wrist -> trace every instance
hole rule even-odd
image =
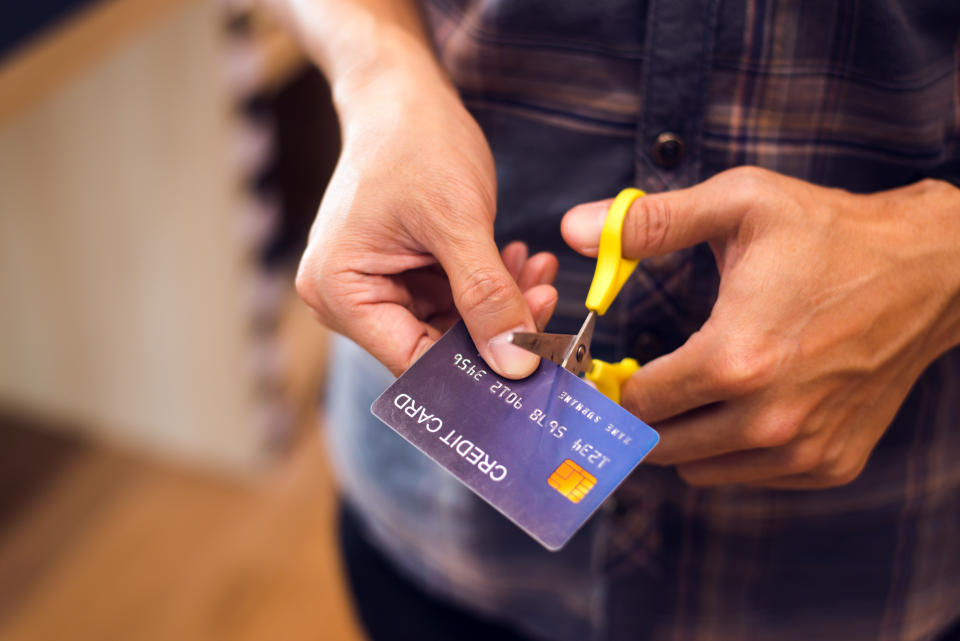
[[[926,267],[922,270],[927,276],[928,287],[924,288],[919,281],[915,285],[928,292],[931,301],[938,301],[938,321],[932,324],[928,340],[930,361],[960,344],[960,189],[945,181],[928,179],[887,193],[903,197],[896,201],[902,218],[898,229],[906,232],[899,240],[901,251],[921,260]]]
[[[331,87],[334,101],[343,125],[353,118],[355,113],[390,110],[400,100],[443,91],[455,93],[435,56],[416,3],[409,0],[384,0],[305,2],[294,0],[272,0],[279,15],[298,36],[306,52],[322,70]]]
[[[383,33],[369,46],[348,61],[342,61],[337,70],[330,78],[333,99],[345,133],[356,124],[364,125],[372,118],[378,121],[395,117],[403,111],[403,106],[414,103],[423,103],[437,97],[448,99],[457,95],[455,90],[429,48],[423,43],[418,42],[389,25],[382,28],[390,33]]]

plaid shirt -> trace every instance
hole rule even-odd
[[[559,216],[575,203],[611,196],[628,184],[655,191],[688,186],[735,165],[754,164],[823,185],[867,192],[904,185],[930,175],[960,183],[960,3],[955,0],[607,0],[601,3],[540,0],[432,0],[424,3],[439,55],[491,143],[497,163],[499,190],[498,240],[519,239],[559,254],[561,303],[551,331],[576,331],[594,264],[567,250],[559,235]],[[561,553],[549,554],[368,414],[369,403],[392,379],[356,347],[342,342],[337,356],[360,364],[332,382],[329,438],[347,497],[367,519],[371,534],[406,573],[437,593],[517,626],[534,636],[557,640],[938,639],[960,615],[960,349],[944,355],[922,375],[860,477],[847,486],[822,491],[786,492],[740,488],[698,489],[685,486],[672,470],[642,465]],[[598,329],[594,351],[600,358],[654,357],[678,347],[708,317],[718,282],[711,253],[701,247],[644,262]],[[666,132],[683,147],[661,144]]]

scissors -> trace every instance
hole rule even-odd
[[[591,358],[590,349],[597,317],[605,313],[638,263],[638,259],[627,259],[622,256],[622,227],[627,212],[634,201],[645,194],[641,190],[628,188],[620,192],[609,208],[601,234],[596,269],[586,300],[587,316],[577,335],[533,332],[514,332],[511,337],[512,343],[559,365],[577,376],[583,374],[586,379],[596,384],[598,390],[616,403],[620,402],[622,384],[641,366],[634,358],[626,358],[615,364]]]

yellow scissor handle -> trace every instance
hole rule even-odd
[[[622,255],[622,228],[626,213],[634,201],[645,194],[640,189],[628,188],[621,191],[610,206],[603,227],[599,244],[597,264],[593,280],[586,301],[586,307],[600,315],[604,314],[638,263],[637,259],[625,259]]]
[[[625,358],[618,363],[610,363],[594,359],[590,369],[585,375],[586,379],[596,384],[598,390],[616,403],[620,404],[622,384],[635,372],[641,367],[634,358]]]
[[[614,200],[609,209],[603,227],[599,244],[597,264],[593,280],[587,296],[586,307],[600,315],[605,313],[638,263],[638,259],[624,259],[622,253],[622,229],[625,217],[630,207],[637,198],[644,196],[644,192],[634,188],[628,188],[621,191]],[[626,358],[618,363],[610,363],[594,359],[590,369],[585,375],[586,379],[596,384],[599,391],[618,404],[621,398],[621,388],[623,383],[641,367],[634,358]]]

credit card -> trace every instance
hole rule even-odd
[[[561,366],[544,359],[533,375],[518,381],[501,378],[481,359],[462,321],[452,328],[374,402],[370,411],[548,549],[559,550],[660,440],[653,429]]]

